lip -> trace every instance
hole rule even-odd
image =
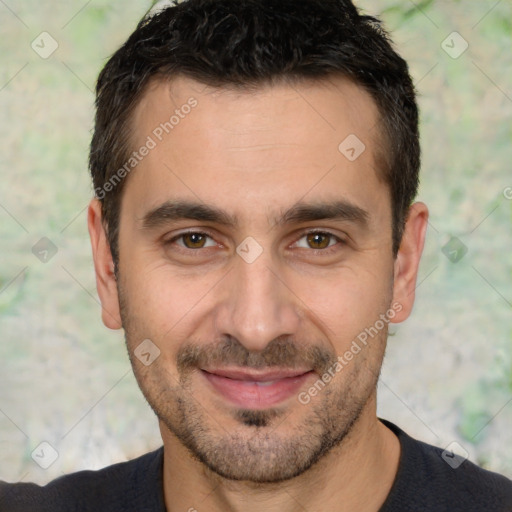
[[[311,371],[310,369],[279,369],[272,371],[259,372],[255,371],[251,371],[244,369],[238,369],[203,369],[205,372],[234,380],[262,382],[267,381],[271,381],[286,378],[291,378],[299,376]]]
[[[282,369],[260,372],[237,369],[202,369],[201,373],[215,391],[229,401],[240,407],[248,409],[263,409],[277,404],[297,394],[299,390],[314,372],[308,369],[299,370],[295,369]]]

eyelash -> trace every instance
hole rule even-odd
[[[318,230],[304,231],[299,238],[293,243],[296,243],[308,235],[317,234],[325,235],[336,241],[336,244],[327,247],[323,249],[306,249],[315,254],[320,253],[323,255],[328,255],[339,249],[338,245],[346,245],[346,241],[338,236],[328,231]],[[197,231],[192,230],[192,231],[183,232],[177,235],[165,242],[165,245],[171,245],[182,238],[187,235],[195,234],[208,237],[213,240],[214,238],[209,232]],[[184,246],[179,246],[180,249],[188,253],[199,253],[201,249],[209,249],[205,248],[192,249]]]

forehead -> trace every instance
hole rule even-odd
[[[234,214],[261,208],[278,210],[311,194],[317,199],[331,200],[348,195],[368,204],[372,195],[387,196],[387,189],[377,177],[377,164],[375,156],[379,151],[378,110],[371,96],[363,89],[345,78],[333,77],[329,79],[291,83],[266,84],[252,89],[212,88],[186,77],[180,77],[170,81],[153,81],[137,106],[132,117],[132,148],[152,147],[130,175],[124,194],[140,205],[137,213],[170,199],[186,197],[214,204],[230,202]]]
[[[297,117],[301,116],[310,123],[321,124],[324,129],[329,128],[336,131],[347,127],[345,121],[350,121],[351,128],[359,130],[360,135],[369,130],[373,131],[379,115],[375,102],[369,93],[361,86],[347,78],[339,75],[331,75],[324,78],[310,79],[277,79],[275,83],[264,83],[256,85],[238,86],[228,84],[221,87],[211,87],[179,74],[174,80],[154,79],[150,81],[136,107],[132,119],[135,136],[146,134],[151,127],[144,122],[148,120],[155,121],[154,117],[160,115],[162,121],[168,121],[171,115],[182,108],[194,97],[201,106],[201,112],[205,115],[199,119],[204,126],[208,127],[207,116],[215,111],[223,114],[217,118],[216,128],[234,132],[236,128],[235,123],[240,123],[244,114],[251,116],[250,122],[258,121],[259,126],[265,126],[265,118],[285,122],[284,114],[289,113],[288,108],[292,105]],[[295,137],[299,132],[298,127],[289,134]],[[259,110],[264,104],[267,108]]]

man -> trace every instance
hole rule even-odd
[[[32,484],[0,485],[0,509],[8,511],[274,511],[512,511],[512,481],[465,461],[454,469],[442,459],[442,450],[412,439],[398,427],[376,416],[376,386],[383,358],[389,324],[405,321],[413,307],[416,279],[428,218],[427,206],[412,202],[417,192],[419,163],[418,118],[414,89],[405,63],[394,51],[376,19],[360,15],[348,0],[189,0],[147,17],[108,63],[98,79],[96,124],[89,159],[96,195],[89,207],[88,220],[103,321],[108,328],[125,330],[128,351],[139,386],[158,417],[164,447],[130,462],[62,477],[41,488]]]

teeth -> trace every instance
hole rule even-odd
[[[264,381],[258,382],[257,380],[256,384],[259,386],[263,386],[264,387],[269,386],[275,383],[277,381],[273,380],[275,381]]]

